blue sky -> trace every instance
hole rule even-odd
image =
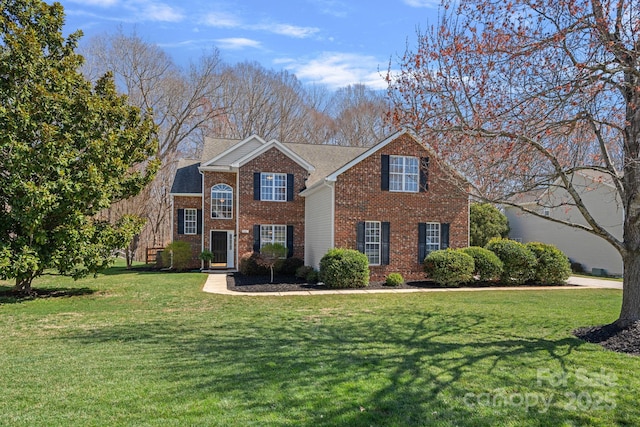
[[[379,74],[386,71],[389,61],[404,53],[407,42],[411,45],[415,44],[417,28],[425,29],[436,21],[439,0],[181,0],[58,0],[64,6],[67,17],[65,32],[83,29],[85,41],[93,36],[116,31],[120,26],[126,35],[135,30],[144,40],[158,44],[181,65],[187,65],[190,60],[196,60],[213,46],[219,49],[223,61],[231,64],[243,61],[257,61],[267,68],[276,70],[287,69],[305,83],[323,84],[332,89],[363,82],[375,90],[386,87]]]

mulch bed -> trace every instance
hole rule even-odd
[[[306,283],[303,279],[299,279],[294,276],[275,275],[273,283],[270,283],[270,276],[246,276],[240,273],[235,273],[227,276],[227,287],[229,290],[242,292],[275,292],[298,291],[321,290],[328,290],[331,289],[323,285],[313,284]],[[409,281],[397,286],[392,287],[388,286],[383,282],[370,282],[366,289],[401,289],[440,288],[443,287],[431,281],[425,280],[420,281]],[[474,283],[462,285],[461,288],[478,288],[507,286],[492,282],[472,282]],[[539,286],[535,283],[523,285],[523,287],[532,286]]]
[[[634,355],[640,355],[640,322],[637,322],[626,328],[621,328],[613,324],[591,327],[585,327],[574,330],[573,332],[575,336],[587,342],[600,344],[603,347],[612,351]]]

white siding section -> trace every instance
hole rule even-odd
[[[305,264],[318,269],[320,260],[334,244],[334,186],[324,185],[305,198]]]
[[[555,245],[567,255],[571,260],[582,264],[586,272],[591,272],[593,268],[602,268],[612,275],[622,275],[623,270],[622,259],[618,252],[606,241],[588,232],[553,222],[524,213],[516,208],[510,207],[504,210],[510,225],[510,237],[526,243],[532,241],[538,241]],[[597,184],[578,176],[574,176],[574,184],[579,178],[584,181],[577,187],[582,189],[581,196],[585,204],[598,223],[604,226],[609,232],[621,240],[623,232],[623,210],[620,202],[613,187],[605,184]],[[549,216],[585,225],[586,222],[576,207],[552,207],[549,212]],[[559,190],[549,201],[559,201],[563,194]],[[543,214],[543,208],[532,205],[526,205],[530,209],[537,209]]]
[[[259,148],[263,145],[258,139],[253,139],[241,145],[229,153],[215,161],[215,165],[229,165],[233,163],[239,159],[243,158]]]

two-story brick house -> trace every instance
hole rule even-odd
[[[422,277],[421,261],[432,250],[449,247],[466,247],[469,240],[467,185],[461,177],[437,159],[431,150],[406,131],[401,131],[368,148],[265,141],[256,135],[241,141],[216,139],[207,140],[200,161],[181,161],[172,188],[173,240],[186,240],[192,244],[195,265],[200,265],[197,256],[203,249],[210,249],[215,255],[214,267],[236,269],[240,255],[257,250],[266,243],[283,243],[288,249],[288,255],[302,258],[306,265],[316,267],[328,249],[338,247],[357,249],[368,256],[373,280],[378,280],[393,272],[400,272],[407,278]]]

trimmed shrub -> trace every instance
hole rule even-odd
[[[498,239],[491,239],[485,248],[494,252],[503,264],[503,273],[501,274],[500,281],[505,284],[523,284],[535,277],[536,267],[537,262],[536,257],[526,246],[513,240],[496,238]]]
[[[318,271],[313,268],[314,267],[308,266],[300,266],[296,271],[295,276],[300,279],[305,279],[307,283],[318,283]]]
[[[395,273],[390,273],[386,278],[385,285],[396,287],[394,286],[399,286],[404,283],[404,279],[402,275],[399,273],[397,273],[393,272]]]
[[[248,276],[262,276],[269,275],[270,272],[268,268],[262,265],[260,265],[258,261],[259,253],[255,252],[247,252],[240,257],[239,264],[239,270],[241,274]]]
[[[478,246],[466,247],[458,250],[471,256],[474,260],[474,276],[478,276],[479,280],[488,281],[499,279],[503,269],[503,264],[496,254],[489,250]]]
[[[500,210],[490,203],[472,203],[470,206],[469,223],[470,229],[470,242],[471,246],[478,246],[483,247],[493,238],[507,237],[509,230],[508,219]]]
[[[314,268],[310,266],[303,266],[305,265],[301,266],[296,270],[295,275],[296,277],[301,279],[305,279],[310,272],[314,271]]]
[[[288,275],[296,275],[297,271],[300,267],[304,266],[304,262],[302,259],[295,257],[290,257],[283,260],[276,264],[276,270],[279,274]]]
[[[571,266],[568,257],[554,245],[537,242],[530,242],[525,245],[537,258],[537,264],[535,272],[535,280],[541,284],[564,284],[571,273]]]
[[[571,269],[573,273],[584,273],[585,271],[584,267],[581,263],[573,261],[570,261],[571,265]]]
[[[334,248],[328,251],[321,259],[320,264],[319,278],[328,288],[353,288],[366,287],[369,282],[369,273],[368,260],[366,255],[358,251],[352,249]]]
[[[307,283],[314,284],[318,282],[319,278],[319,272],[314,269],[313,269],[306,275],[305,279]]]
[[[471,256],[461,251],[450,249],[444,250],[437,250],[428,254],[424,261],[424,270],[428,277],[435,282],[443,286],[457,286],[461,283],[467,282],[473,280],[474,265],[474,261]]]
[[[178,271],[183,271],[189,269],[193,258],[191,246],[188,242],[176,240],[166,246],[166,247],[162,254],[162,265],[166,268],[171,268]]]

